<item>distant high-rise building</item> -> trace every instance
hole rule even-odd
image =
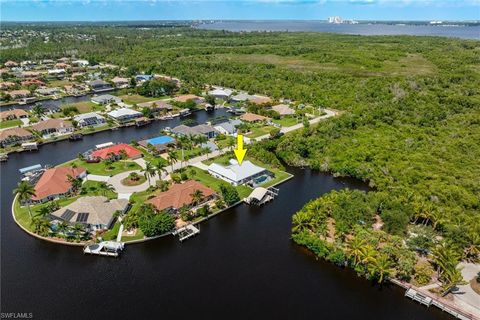
[[[328,22],[331,23],[339,24],[343,23],[343,21],[341,17],[339,16],[332,16],[328,18]]]

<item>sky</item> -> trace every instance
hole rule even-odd
[[[340,16],[345,19],[370,20],[480,20],[480,0],[334,0],[156,0],[0,0],[0,21],[109,21],[132,20],[270,20],[282,19],[303,20],[324,20],[331,16]]]

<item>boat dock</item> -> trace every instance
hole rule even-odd
[[[124,243],[120,242],[112,241],[103,241],[103,242],[86,245],[83,250],[84,254],[101,255],[105,256],[118,257],[120,252],[124,249]]]
[[[278,188],[270,187],[271,188],[256,187],[252,192],[244,201],[248,204],[251,205],[255,205],[259,206],[269,202],[273,200],[277,195],[278,197],[279,190]]]
[[[173,235],[177,235],[179,236],[179,240],[182,242],[199,233],[200,233],[200,229],[193,225],[194,224],[190,224],[180,228],[173,232]]]
[[[445,312],[446,312],[458,319],[465,320],[472,320],[476,318],[473,315],[463,312],[438,300],[420,292],[412,288],[408,288],[406,292],[405,291],[405,296],[410,298],[415,301],[416,301],[428,307],[434,306]]]

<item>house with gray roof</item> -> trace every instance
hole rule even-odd
[[[102,116],[94,112],[90,112],[92,113],[87,113],[78,115],[74,117],[74,121],[76,121],[78,126],[82,128],[90,126],[97,126],[101,125],[105,123],[105,118]]]
[[[122,99],[116,96],[109,94],[103,94],[105,95],[100,95],[92,97],[91,100],[94,103],[101,105],[105,105],[110,103],[114,103],[118,104],[122,102]]]
[[[51,213],[50,218],[51,220],[64,221],[72,225],[79,223],[84,225],[92,231],[109,229],[112,225],[115,218],[115,213],[118,212],[122,214],[128,210],[129,206],[129,201],[125,199],[114,199],[110,200],[106,197],[102,196],[87,196],[85,197],[81,197],[74,202]]]
[[[220,123],[214,126],[215,129],[221,133],[227,135],[234,135],[236,132],[237,134],[237,127],[243,122],[237,119],[233,119],[225,122]]]
[[[184,125],[180,125],[176,127],[171,130],[175,135],[184,136],[193,136],[204,135],[208,138],[214,138],[218,133],[216,129],[211,126],[203,124],[198,125],[193,127],[191,127]]]

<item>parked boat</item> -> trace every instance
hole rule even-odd
[[[123,251],[124,247],[124,243],[120,242],[112,241],[103,241],[103,242],[86,245],[83,249],[84,254],[88,254],[99,255],[107,256],[118,257],[120,252]]]
[[[70,135],[69,140],[74,141],[83,139],[83,135],[80,133],[73,133],[75,134]]]

